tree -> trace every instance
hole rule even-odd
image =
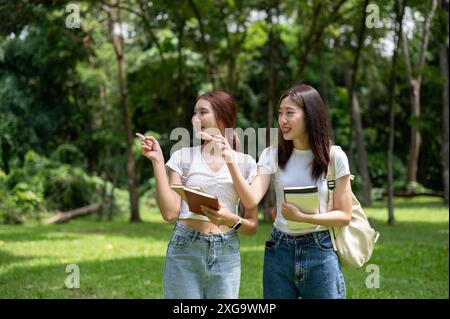
[[[108,17],[108,28],[116,57],[118,66],[119,82],[120,98],[122,109],[124,127],[124,131],[126,139],[126,159],[127,183],[130,196],[131,222],[140,222],[138,194],[136,185],[135,170],[135,162],[132,151],[133,140],[132,127],[128,97],[125,54],[124,45],[122,34],[119,35],[115,33],[115,25],[122,27],[122,22],[121,9],[116,7],[117,3],[115,0],[111,0],[110,5],[102,5]]]
[[[421,137],[419,125],[421,114],[421,92],[426,54],[428,48],[430,27],[437,5],[437,0],[431,0],[431,8],[425,18],[423,26],[421,44],[416,71],[413,69],[409,49],[408,40],[404,31],[402,29],[402,45],[407,77],[410,89],[411,109],[411,118],[413,122],[411,126],[411,134],[407,180],[408,184],[417,182],[417,172],[420,149],[421,141]]]
[[[449,203],[449,74],[448,57],[449,51],[448,44],[444,43],[448,40],[448,34],[444,31],[441,37],[441,42],[439,46],[439,55],[441,75],[443,79],[442,100],[442,140],[441,145],[442,167],[443,167],[442,174],[444,189],[444,203],[448,205]],[[440,3],[441,19],[444,29],[448,30],[448,0],[441,0]]]
[[[388,222],[391,226],[394,222],[393,191],[393,169],[392,160],[394,147],[395,125],[395,105],[397,60],[398,50],[400,42],[402,30],[402,24],[405,6],[405,2],[401,0],[395,0],[396,22],[394,26],[395,37],[394,41],[395,45],[393,53],[392,62],[391,73],[389,85],[389,121],[388,125],[389,129],[389,136],[387,156],[387,182],[388,204]]]
[[[298,59],[298,71],[295,79],[302,79],[311,52],[322,42],[321,39],[326,28],[332,23],[340,19],[339,9],[344,5],[347,0],[340,0],[338,1],[334,1],[330,3],[322,1],[313,1],[312,16],[306,17],[303,13],[304,8],[302,6],[298,6],[298,18],[308,21],[311,20],[311,23],[305,37],[299,36],[298,41],[298,52],[300,53]],[[304,23],[303,20],[300,24]]]
[[[274,109],[276,98],[275,96],[276,92],[276,88],[278,85],[279,71],[275,63],[275,54],[277,43],[277,39],[278,35],[276,29],[276,24],[273,23],[274,17],[277,22],[279,18],[279,4],[277,0],[270,9],[267,10],[267,22],[269,30],[268,35],[268,52],[269,56],[268,67],[268,100],[267,123],[267,127],[270,128],[273,126],[274,114]],[[264,221],[271,221],[271,214],[275,204],[274,202],[275,192],[273,185],[269,185],[268,192],[264,199]],[[266,135],[266,145],[269,145],[270,141],[270,130],[267,130]]]
[[[366,153],[364,138],[364,134],[359,103],[356,91],[356,80],[364,38],[365,28],[366,30],[366,17],[367,11],[366,11],[368,0],[365,0],[363,7],[363,11],[358,38],[358,42],[351,71],[348,68],[344,67],[345,76],[349,99],[349,106],[353,127],[355,131],[357,146],[359,168],[362,179],[363,187],[364,204],[370,206],[372,202],[371,199],[371,190],[372,186],[367,166]]]

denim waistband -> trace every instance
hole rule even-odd
[[[223,241],[233,240],[238,238],[237,232],[235,230],[231,230],[227,232],[221,233],[203,233],[195,230],[183,224],[177,222],[174,229],[174,232],[180,235],[193,241],[198,240],[207,242],[214,241],[220,241],[225,242]]]
[[[271,237],[275,240],[280,241],[282,240],[290,243],[311,241],[316,239],[320,240],[322,238],[326,236],[329,236],[329,231],[327,230],[314,232],[301,235],[290,235],[283,232],[274,227],[272,229]]]

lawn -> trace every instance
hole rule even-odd
[[[128,223],[125,216],[116,218],[113,222],[97,222],[94,216],[60,225],[45,225],[37,223],[20,226],[0,225],[0,298],[162,298],[162,273],[167,245],[174,225],[164,223],[156,209],[148,209],[141,212],[145,223],[135,224]],[[379,288],[366,288],[367,277],[373,275],[370,267],[358,269],[344,269],[348,298],[449,298],[448,263],[449,233],[449,212],[447,207],[440,204],[440,199],[429,197],[419,197],[412,199],[396,199],[396,226],[386,225],[387,213],[384,203],[378,203],[366,210],[374,228],[380,231],[381,235],[370,264],[377,265],[379,272]],[[242,276],[240,298],[262,298],[262,266],[265,241],[271,231],[271,224],[260,224],[257,235],[251,237],[241,236]],[[66,266],[70,264],[76,264],[80,271],[80,289],[67,289],[65,283],[67,276]]]

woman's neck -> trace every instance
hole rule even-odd
[[[311,148],[308,138],[308,136],[304,136],[296,139],[293,139],[293,145],[295,149],[300,150],[310,150]]]
[[[201,148],[202,154],[203,154],[208,157],[222,158],[222,155],[219,148],[214,146],[213,142],[209,141],[205,141],[202,145]],[[206,149],[208,152],[203,153]]]

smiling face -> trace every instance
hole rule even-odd
[[[198,129],[209,134],[213,132],[217,135],[218,126],[215,114],[210,102],[204,99],[199,99],[196,104],[194,108],[194,113],[192,118],[192,122],[195,131],[198,137]]]
[[[279,110],[278,123],[284,139],[285,140],[304,139],[305,135],[306,135],[304,110],[299,106],[288,96],[284,98],[280,104]]]

